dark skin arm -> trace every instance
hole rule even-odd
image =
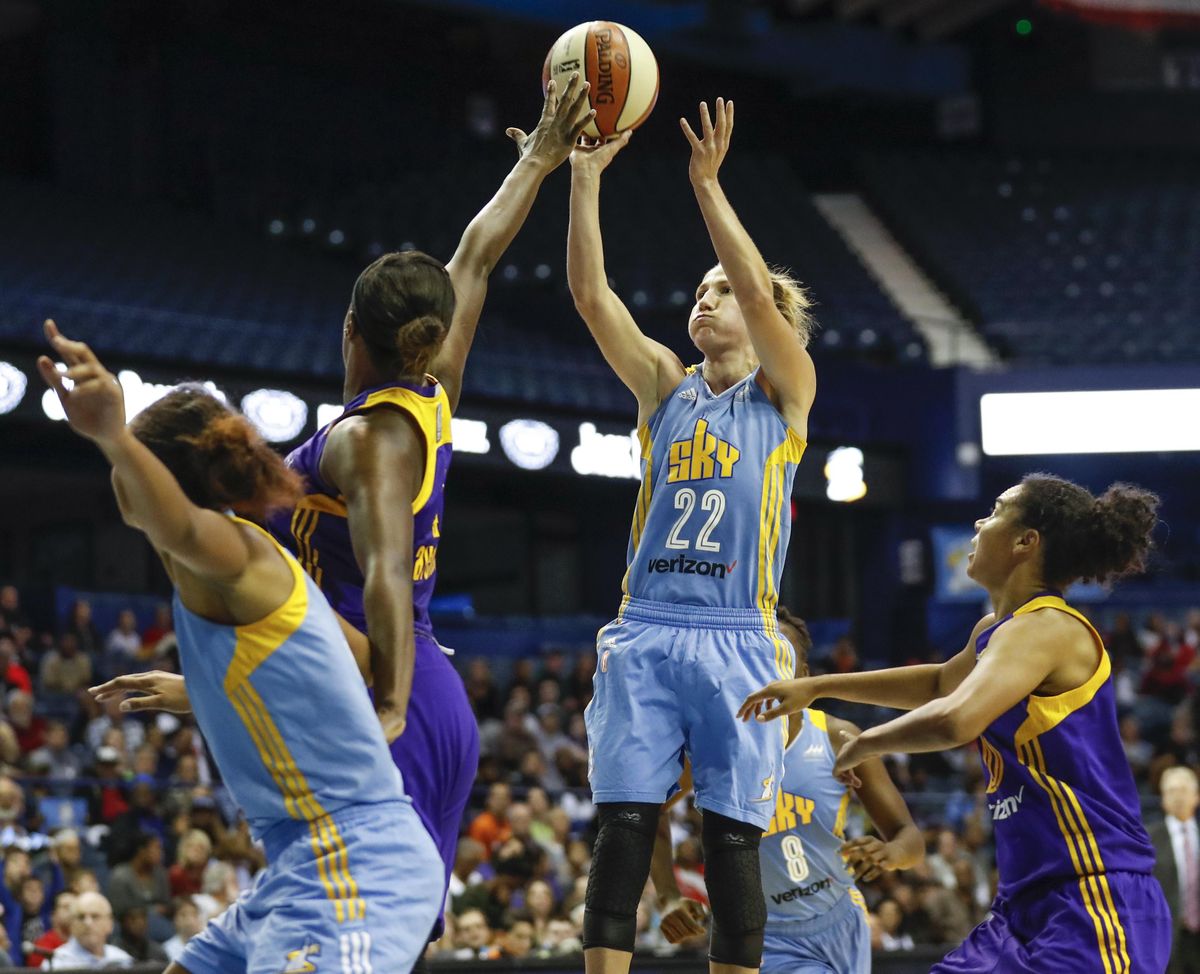
[[[363,598],[369,636],[370,671],[376,710],[389,743],[403,732],[411,689],[415,650],[413,614],[413,502],[420,490],[425,466],[425,447],[417,429],[403,413],[388,409],[379,409],[341,421],[330,432],[321,462],[321,476],[345,498],[353,552],[364,577]]]
[[[865,762],[856,769],[860,784],[856,790],[856,796],[863,805],[880,837],[864,836],[845,842],[840,851],[846,858],[848,870],[858,879],[867,882],[878,877],[881,872],[911,868],[923,860],[925,853],[924,839],[880,758],[876,757]],[[827,715],[830,737],[836,749],[844,739],[862,732],[853,723]]]
[[[651,879],[655,887],[657,902],[663,915],[659,927],[668,941],[673,944],[705,934],[706,911],[701,903],[683,896],[675,879],[673,855],[668,810],[685,798],[692,788],[692,775],[690,762],[685,756],[685,765],[679,781],[679,790],[661,808],[651,866]]]

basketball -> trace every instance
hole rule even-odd
[[[542,80],[543,94],[552,78],[563,90],[572,72],[579,71],[583,79],[591,83],[590,102],[597,115],[584,131],[588,136],[607,138],[628,130],[636,129],[649,115],[657,100],[659,84],[658,66],[653,53],[643,38],[630,28],[609,21],[592,21],[577,25],[560,36],[552,46],[544,63]]]

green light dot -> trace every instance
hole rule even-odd
[[[1018,20],[1015,26],[1015,29],[1018,35],[1027,36],[1031,34],[1033,29],[1033,25],[1029,19],[1023,18]]]

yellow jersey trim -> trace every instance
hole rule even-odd
[[[350,871],[347,851],[335,825],[316,798],[251,679],[255,671],[296,633],[308,616],[308,591],[302,567],[269,534],[250,522],[237,518],[243,523],[250,524],[269,538],[284,558],[293,575],[293,587],[286,602],[258,622],[234,628],[236,642],[233,655],[223,681],[223,687],[231,705],[238,714],[262,761],[283,797],[285,809],[292,818],[308,820],[319,873],[328,897],[333,902],[338,923],[363,918],[366,904],[358,895],[358,887]]]
[[[408,389],[392,387],[376,391],[368,396],[366,401],[346,415],[355,415],[380,406],[389,406],[397,408],[411,418],[421,430],[425,445],[425,468],[421,486],[412,504],[412,513],[416,516],[428,501],[432,494],[436,470],[438,448],[451,442],[451,415],[448,398],[443,388],[437,384],[434,397],[427,397]]]
[[[1064,612],[1082,622],[1090,632],[1099,652],[1099,659],[1095,670],[1090,678],[1080,686],[1060,694],[1051,696],[1030,695],[1027,700],[1027,716],[1014,734],[1014,748],[1018,750],[1025,743],[1057,726],[1069,716],[1089,703],[1111,675],[1111,663],[1099,634],[1087,619],[1058,596],[1045,596],[1031,601],[1014,613],[1014,617],[1045,609],[1053,609]]]
[[[636,501],[631,531],[631,540],[632,552],[636,554],[649,512],[650,503],[653,492],[653,439],[648,425],[643,424],[638,430],[637,434],[641,449],[641,458],[644,463],[644,471]],[[629,574],[632,569],[632,557],[621,583],[623,595],[621,606],[618,612],[618,618],[622,618],[624,609],[630,597],[628,593]]]
[[[828,735],[829,731],[826,713],[815,709],[805,708],[804,715],[806,720],[810,720],[813,725]]]
[[[757,587],[758,595],[757,602],[767,633],[777,632],[775,612],[778,602],[778,594],[774,589],[774,568],[782,523],[787,464],[799,464],[807,443],[789,426],[784,441],[769,454],[764,462],[763,486],[760,509]],[[777,652],[776,661],[777,669],[781,663]]]

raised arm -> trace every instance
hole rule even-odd
[[[754,349],[776,404],[788,424],[803,436],[807,437],[807,418],[816,394],[815,367],[797,332],[776,307],[769,268],[731,206],[718,181],[718,170],[727,152],[734,123],[734,103],[717,98],[715,126],[705,102],[700,105],[701,137],[697,136],[684,118],[679,123],[692,149],[689,176],[716,254],[746,323]]]
[[[430,370],[446,390],[453,411],[457,409],[467,360],[482,310],[490,274],[526,220],[545,176],[566,160],[580,132],[594,114],[588,107],[588,84],[573,74],[560,98],[555,81],[549,83],[541,117],[536,128],[528,135],[518,128],[509,128],[506,134],[518,144],[520,158],[495,195],[469,223],[447,268],[455,289],[457,307],[442,349]]]
[[[47,340],[68,369],[60,374],[51,358],[43,355],[37,361],[42,378],[56,392],[72,429],[95,442],[111,465],[114,489],[125,521],[145,534],[154,547],[199,577],[230,584],[242,575],[253,558],[244,534],[229,517],[193,504],[165,465],[133,435],[126,424],[122,389],[114,375],[106,369],[86,344],[63,337],[53,321],[47,320],[44,327]]]
[[[600,174],[629,140],[628,132],[608,142],[578,146],[571,154],[572,173],[567,258],[567,276],[575,306],[611,368],[636,397],[639,408],[639,425],[648,418],[660,402],[685,376],[684,366],[673,352],[643,334],[624,304],[609,285],[605,265],[599,215]]]
[[[389,743],[403,732],[411,689],[415,650],[413,614],[413,528],[412,505],[421,484],[425,459],[423,445],[415,428],[403,414],[387,409],[379,409],[339,422],[330,433],[321,464],[321,475],[345,497],[352,547],[364,578],[363,597],[369,641],[370,671],[376,710]]]
[[[753,718],[767,721],[799,712],[819,699],[828,698],[905,710],[912,710],[954,692],[975,666],[974,640],[995,620],[990,613],[980,620],[963,650],[944,663],[897,667],[849,674],[829,674],[774,682],[748,696],[737,713],[744,721]]]

